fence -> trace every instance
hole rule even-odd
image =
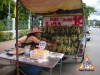
[[[6,20],[0,20],[0,31],[2,31],[6,32],[4,31],[8,32],[12,32],[13,34],[13,38],[15,38],[16,34],[14,33],[16,33],[15,29],[16,31],[15,26],[15,18],[11,18],[13,19],[9,21],[5,19]],[[30,29],[30,20],[26,21],[19,21],[18,24],[18,30],[29,29]]]
[[[12,30],[12,20],[9,20],[9,21],[6,19],[2,20],[0,20],[0,31]]]
[[[7,30],[13,30],[13,27],[15,28],[14,26],[15,26],[13,23],[15,23],[14,19],[11,20],[9,21],[8,20],[2,20],[0,21],[0,31],[7,31]],[[20,31],[21,29],[28,29],[28,21],[20,21],[18,22],[18,27]],[[13,21],[14,21],[14,22]],[[13,25],[14,25],[14,26]]]

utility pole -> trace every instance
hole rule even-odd
[[[10,0],[9,1],[9,20],[10,18]]]
[[[10,0],[9,1],[8,8],[9,6],[8,13],[8,19],[7,26],[9,30],[10,28],[10,17],[11,19],[10,14]]]

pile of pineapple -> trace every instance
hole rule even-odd
[[[82,38],[82,27],[77,27],[71,26],[73,27],[61,26],[51,26],[47,27],[43,27],[42,31],[44,31],[42,33],[41,40],[43,40],[47,42],[54,44],[50,46],[45,47],[47,48],[46,49],[50,50],[51,51],[64,53],[69,54],[75,54],[76,53],[78,48],[79,40],[80,39]]]

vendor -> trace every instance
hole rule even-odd
[[[40,40],[38,38],[41,34],[42,31],[37,27],[35,27],[33,26],[29,33],[26,35],[18,39],[18,46],[22,48],[23,48],[28,45],[32,46],[31,47],[31,49],[34,49],[35,46],[40,43]],[[20,69],[27,75],[37,75],[41,72],[41,68],[36,66],[28,65],[30,64],[21,63],[19,64],[23,66],[20,66]]]
[[[18,46],[23,48],[27,45],[30,45],[31,47],[31,49],[35,47],[36,45],[40,43],[40,40],[37,38],[40,37],[42,31],[37,27],[33,27],[28,34],[18,39]]]

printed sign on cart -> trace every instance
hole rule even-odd
[[[44,26],[82,26],[83,22],[83,17],[81,16],[67,16],[63,17],[44,17],[43,22]]]
[[[39,44],[39,48],[41,49],[45,49],[46,45],[46,42],[45,41],[41,41]]]
[[[44,16],[43,21],[44,26],[61,26],[62,18],[60,17],[45,17]]]

